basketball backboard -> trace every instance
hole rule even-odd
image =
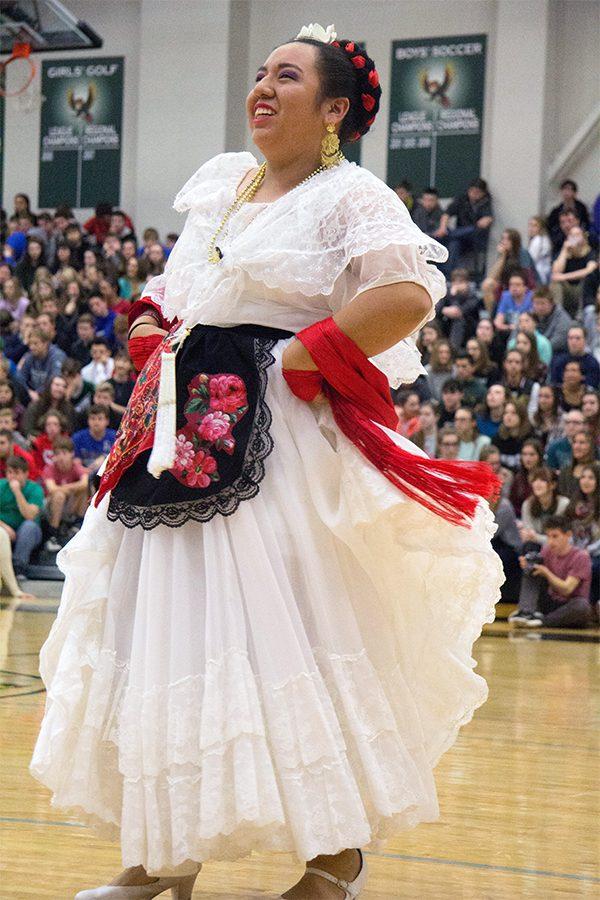
[[[63,51],[102,48],[102,39],[86,22],[79,20],[58,0],[0,0],[0,55],[12,54],[14,43],[29,44],[32,52]]]

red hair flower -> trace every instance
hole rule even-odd
[[[377,88],[379,85],[379,76],[377,70],[373,69],[368,75],[368,80],[372,88]]]
[[[375,121],[375,116],[374,116],[366,122],[366,126],[369,127],[371,127]]]
[[[355,67],[361,69],[365,67],[366,61],[363,56],[358,55],[351,58],[351,61]]]
[[[346,44],[345,49],[347,52],[352,53],[355,51],[355,46],[354,42],[350,42]]]
[[[374,97],[368,94],[362,93],[362,102],[363,106],[368,112],[372,111],[374,107],[376,102]]]
[[[339,48],[340,48],[340,43],[337,41],[333,41],[331,45],[332,46]]]
[[[361,133],[358,131],[354,131],[350,136],[350,141],[353,142],[357,141],[361,138]]]

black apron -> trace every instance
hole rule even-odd
[[[143,450],[123,473],[112,491],[107,514],[110,520],[118,520],[128,527],[151,529],[161,524],[176,528],[191,520],[207,522],[216,514],[232,515],[242,501],[254,497],[265,474],[265,460],[274,447],[270,434],[271,414],[265,401],[268,368],[274,361],[271,350],[279,340],[294,337],[291,332],[255,325],[242,325],[229,328],[196,325],[176,355],[176,375],[177,431],[175,464],[156,479],[146,469],[151,450]]]

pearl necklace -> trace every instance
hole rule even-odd
[[[254,198],[265,177],[267,165],[265,161],[260,167],[257,173],[249,184],[227,209],[218,227],[211,238],[208,247],[208,263],[217,264],[223,259],[223,252],[216,242],[219,236],[225,229],[230,219],[241,207],[244,203],[249,202]],[[332,167],[322,164],[290,190],[295,190],[323,171]],[[336,165],[344,159],[342,154]]]

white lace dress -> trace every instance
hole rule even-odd
[[[472,646],[485,621],[492,621],[503,573],[489,542],[495,528],[490,510],[481,502],[471,528],[455,527],[399,493],[339,431],[327,406],[319,411],[292,395],[280,373],[285,340],[276,343],[266,395],[274,444],[258,494],[230,516],[147,531],[107,520],[108,497],[87,513],[82,530],[58,555],[66,580],[58,615],[41,653],[40,670],[49,694],[30,772],[53,791],[52,803],[120,841],[124,865],[143,864],[149,872],[187,872],[191,860],[234,859],[254,851],[295,851],[301,860],[351,847],[364,847],[439,814],[432,768],[486,696],[486,682],[473,671]],[[322,174],[271,204],[248,204],[233,218],[219,267],[205,263],[208,242],[245,172],[257,164],[249,153],[221,155],[203,166],[178,194],[176,208],[191,212],[164,274],[148,286],[168,317],[223,326],[249,322],[295,331],[333,313],[374,285],[406,280],[424,285],[435,304],[445,291],[444,279],[426,259],[444,259],[446,250],[416,228],[400,200],[377,178],[349,162]],[[412,381],[422,369],[410,339],[378,359],[395,381]],[[416,454],[419,450],[396,434],[395,441]]]

